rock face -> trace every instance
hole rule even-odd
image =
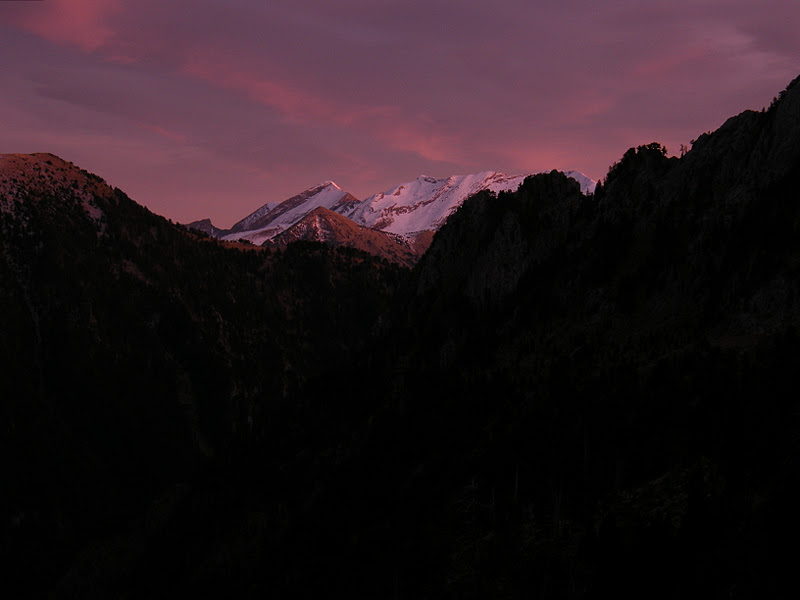
[[[210,219],[201,219],[203,220],[194,221],[185,225],[187,228],[205,233],[210,236],[216,238],[220,238],[230,233],[230,230],[221,229],[213,225]]]

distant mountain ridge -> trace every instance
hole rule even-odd
[[[227,241],[247,240],[255,244],[262,244],[292,227],[317,208],[322,207],[339,214],[361,226],[390,233],[408,236],[411,244],[419,232],[438,230],[450,215],[470,196],[480,191],[515,191],[529,175],[507,175],[493,171],[439,178],[422,175],[413,181],[401,184],[384,192],[376,194],[362,201],[343,190],[332,181],[326,181],[282,202],[265,204],[227,230],[217,228],[207,219],[186,225]],[[576,180],[584,193],[592,193],[597,182],[578,171],[567,171],[566,175]]]

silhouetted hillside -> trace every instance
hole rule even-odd
[[[516,194],[476,195],[441,229],[417,270],[410,306],[398,331],[407,335],[391,362],[416,365],[395,375],[392,387],[403,424],[386,426],[412,430],[419,458],[407,467],[409,474],[438,463],[437,486],[421,485],[412,496],[427,494],[427,506],[435,506],[436,539],[445,540],[437,564],[444,578],[433,584],[458,597],[502,596],[509,588],[537,597],[636,595],[655,597],[779,595],[790,588],[791,557],[778,547],[781,538],[798,534],[792,487],[798,478],[797,374],[800,276],[797,247],[800,219],[795,182],[800,169],[800,91],[796,82],[770,110],[732,118],[717,132],[702,136],[683,159],[669,158],[657,143],[629,150],[594,197],[583,197],[573,182],[556,173],[528,178]]]
[[[297,435],[294,415],[310,410],[299,398],[309,381],[336,376],[366,347],[369,335],[403,272],[356,251],[337,251],[318,244],[297,244],[279,252],[229,250],[216,241],[201,239],[152,214],[100,180],[51,155],[4,155],[0,160],[1,209],[0,326],[5,341],[0,347],[0,395],[4,400],[4,480],[13,484],[3,498],[4,563],[36,596],[48,589],[62,596],[94,589],[103,596],[115,589],[128,589],[133,569],[162,543],[153,538],[173,515],[178,500],[212,502],[204,491],[209,471],[226,470],[244,448],[256,446],[282,466],[280,447]],[[261,463],[257,478],[275,479],[277,467]],[[174,560],[181,565],[190,540],[182,539]],[[290,443],[291,461],[302,445]],[[308,422],[325,419],[321,409]]]

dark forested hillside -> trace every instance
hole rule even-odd
[[[800,170],[800,84],[796,81],[764,112],[745,112],[697,139],[685,157],[671,159],[657,142],[626,151],[593,196],[585,197],[575,182],[556,172],[528,178],[517,192],[473,196],[449,220],[413,272],[358,252],[299,241],[280,250],[229,248],[154,216],[100,180],[48,154],[0,159],[2,238],[0,261],[0,316],[4,444],[3,561],[29,595],[124,597],[216,592],[236,596],[306,597],[345,593],[357,597],[422,598],[789,597],[797,554],[783,544],[798,531],[800,317],[800,205],[795,187]]]
[[[414,360],[420,370],[404,372],[394,389],[419,391],[402,400],[410,426],[428,429],[435,405],[447,453],[435,438],[426,454],[448,462],[441,470],[455,477],[437,500],[449,535],[445,588],[455,596],[499,596],[510,588],[536,597],[603,596],[624,592],[655,597],[779,594],[789,582],[791,556],[778,549],[780,538],[798,533],[792,488],[798,477],[798,384],[800,305],[800,199],[795,189],[800,167],[800,90],[796,82],[770,110],[732,118],[717,132],[702,136],[683,159],[669,158],[657,143],[629,150],[613,168],[596,196],[584,199],[574,183],[557,173],[529,178],[516,194],[476,195],[440,230],[415,275],[415,292],[404,322],[411,333],[397,361]]]
[[[208,470],[227,472],[250,447],[274,458],[276,464],[262,463],[250,473],[254,486],[277,477],[276,469],[285,467],[282,444],[288,444],[289,459],[306,447],[304,426],[325,420],[326,403],[308,407],[301,391],[317,379],[336,378],[361,351],[405,272],[360,252],[301,242],[281,251],[230,249],[215,241],[199,238],[152,214],[100,180],[51,155],[19,156],[3,156],[0,256],[0,316],[4,445],[3,479],[11,485],[3,499],[4,562],[36,596],[48,589],[68,595],[74,586],[108,591],[131,584],[116,580],[120,571],[127,575],[157,547],[149,518],[169,523],[183,495],[217,501],[201,488],[209,482]],[[330,441],[313,436],[322,453]],[[313,412],[304,424],[296,416]]]

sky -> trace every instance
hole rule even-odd
[[[491,170],[512,174],[577,169],[598,180],[629,147],[657,141],[667,146],[671,153],[745,109],[761,110],[800,72],[800,2],[793,0],[427,0],[0,0],[0,152],[51,152],[97,174],[158,214],[183,223],[209,216],[217,226],[227,227],[267,202],[278,202],[329,179],[361,199],[424,175],[440,177]]]

